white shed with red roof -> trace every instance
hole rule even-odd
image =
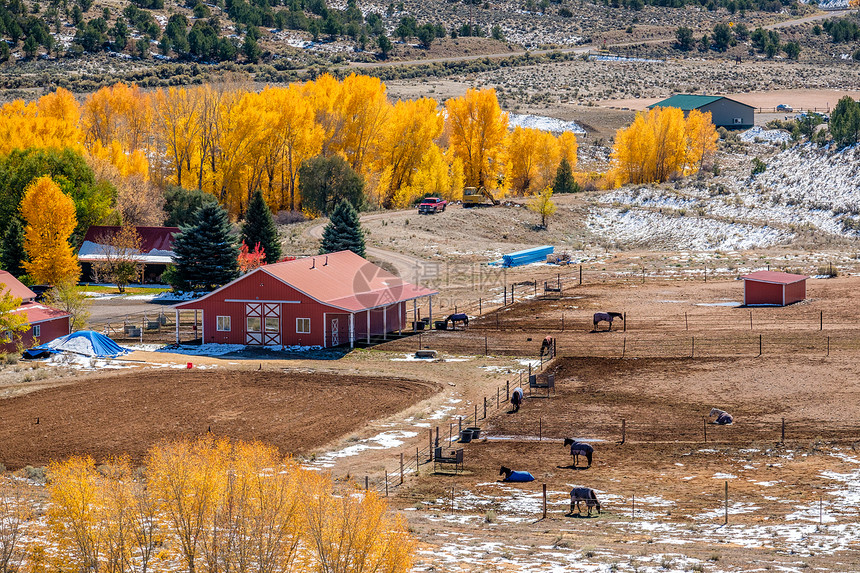
[[[804,300],[806,296],[806,284],[807,276],[774,271],[757,271],[741,277],[744,281],[744,305],[767,305],[784,306]]]

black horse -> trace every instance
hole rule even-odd
[[[576,487],[571,490],[570,495],[571,500],[570,505],[570,513],[573,514],[574,510],[574,505],[576,505],[577,513],[581,513],[580,502],[586,502],[587,513],[590,517],[592,507],[596,507],[598,514],[601,514],[601,505],[597,499],[593,489],[585,487]]]
[[[591,445],[581,442],[579,442],[571,438],[566,438],[564,441],[564,446],[570,446],[570,453],[574,458],[574,467],[578,466],[578,459],[579,455],[583,455],[586,457],[588,464],[589,469],[592,464],[592,458],[594,449]]]
[[[596,331],[599,323],[604,321],[609,323],[609,327],[608,330],[611,331],[613,319],[619,318],[623,321],[624,320],[623,313],[613,312],[598,312],[593,315],[593,326],[595,331]]]
[[[518,387],[513,390],[511,397],[511,403],[513,407],[513,412],[518,412],[522,403],[524,399],[524,393],[522,389]]]

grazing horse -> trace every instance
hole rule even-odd
[[[729,425],[733,423],[733,417],[725,411],[715,408],[710,411],[709,417],[716,416],[715,424],[722,425]]]
[[[535,479],[530,472],[522,471],[515,471],[502,465],[499,475],[504,475],[505,477],[503,481],[514,482],[529,482]]]
[[[551,336],[546,336],[541,345],[540,356],[548,355],[546,356],[552,355],[554,348],[554,338]]]
[[[584,501],[586,503],[587,513],[590,517],[592,507],[596,507],[599,515],[601,512],[601,505],[597,499],[593,489],[584,487],[574,487],[570,493],[571,502],[570,503],[570,513],[573,514],[574,509],[574,505],[576,505],[577,513],[581,513],[580,502]]]
[[[452,330],[456,330],[456,325],[459,321],[463,323],[464,327],[468,326],[469,320],[467,314],[463,313],[456,313],[448,316],[445,321],[447,331],[447,323],[450,322]]]
[[[524,393],[522,388],[518,387],[513,390],[511,397],[511,403],[513,407],[513,412],[518,412],[521,405],[524,399]]]
[[[564,446],[570,446],[570,453],[574,458],[574,467],[577,467],[579,455],[583,455],[587,458],[588,466],[586,467],[591,467],[594,448],[590,445],[582,442],[579,442],[571,438],[566,438],[564,441]]]
[[[608,330],[611,331],[612,325],[613,320],[617,318],[624,320],[623,314],[616,312],[598,312],[593,315],[593,324],[594,330],[597,330],[598,324],[604,321],[609,323],[609,327]]]

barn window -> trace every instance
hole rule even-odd
[[[279,323],[279,317],[265,317],[265,328],[266,332],[280,332]]]
[[[296,318],[296,332],[300,334],[310,334],[310,318]]]
[[[247,317],[246,322],[247,332],[261,332],[261,317]]]
[[[41,336],[41,325],[34,325],[33,328],[33,336],[37,338]]]
[[[743,118],[733,118],[733,123],[736,125],[742,125],[743,123]]]
[[[216,331],[231,331],[231,316],[217,316],[217,320]]]

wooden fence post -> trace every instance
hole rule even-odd
[[[631,519],[634,520],[635,520],[635,492],[632,497],[632,502]]]
[[[689,329],[688,320],[688,314],[685,310],[685,328],[688,332]]]
[[[482,314],[482,300],[483,299],[479,298],[479,316],[483,315]]]
[[[705,416],[702,417],[703,423],[703,427],[704,443],[707,443],[707,420]]]
[[[486,419],[487,415],[487,400],[486,395],[483,399],[483,418],[481,419]]]
[[[749,311],[750,326],[750,330],[753,330],[753,322],[752,311]]]
[[[724,482],[725,486],[725,524],[729,523],[728,522],[728,482],[727,480]]]
[[[780,444],[784,443],[785,439],[785,419],[783,416],[781,423],[781,437]]]
[[[404,455],[401,451],[400,456],[400,484],[402,485],[404,482]]]
[[[542,441],[542,418],[543,417],[539,418],[539,441]]]
[[[366,474],[365,479],[365,491],[368,491],[369,489],[369,478]]]
[[[762,336],[760,333],[759,340],[759,356],[763,355],[762,354]]]
[[[627,321],[626,312],[624,312],[622,317],[623,323],[623,332],[626,332],[627,330]],[[611,328],[611,324],[610,322],[610,326]]]
[[[581,287],[582,283],[582,265],[580,265],[579,268],[579,284]]]
[[[389,496],[388,477],[387,468],[385,471],[385,496],[387,497]]]
[[[547,515],[547,488],[546,483],[542,484],[543,496],[543,519],[546,519]]]
[[[507,402],[510,398],[510,387],[509,389],[510,382],[508,379],[506,382],[506,400]]]
[[[823,311],[824,310],[820,311],[820,331],[823,330]]]
[[[622,437],[620,444],[624,444],[626,440],[626,419],[622,419],[622,425],[621,429]]]
[[[691,356],[689,357],[693,358],[694,357],[695,343],[695,338],[693,337],[691,337]]]
[[[625,357],[626,351],[626,336],[623,340],[623,345],[621,358],[623,359]]]
[[[829,356],[830,352],[830,338],[828,335],[827,340],[827,356]]]

